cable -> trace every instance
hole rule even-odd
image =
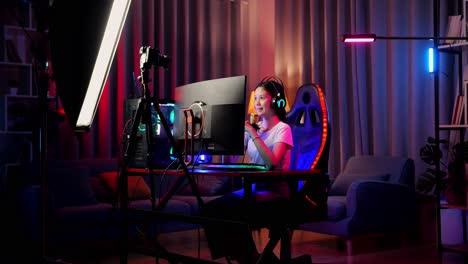
[[[127,137],[128,133],[126,133],[127,128],[130,123],[133,122],[133,118],[130,118],[124,125],[124,127],[123,127],[121,135],[123,145],[125,143],[127,143]]]
[[[135,73],[133,70],[132,74],[132,78],[134,86],[135,93],[136,97],[140,97],[140,93],[138,88],[139,88],[136,80]]]
[[[198,258],[200,258],[201,254],[201,237],[200,226],[198,225],[197,231],[198,241],[197,248]],[[192,174],[193,176],[193,171],[195,167],[195,165],[199,158],[201,153],[202,153],[204,144],[203,143],[203,139],[201,139],[201,147],[195,160],[192,165]],[[194,180],[195,184],[199,185],[198,184],[198,175]],[[199,203],[198,205],[198,210],[201,210]]]
[[[196,157],[194,161],[192,162],[191,167],[191,173],[193,177],[194,174],[195,166],[203,150],[203,147],[201,148],[200,149],[198,153],[195,157]],[[194,177],[194,183],[197,184],[198,184],[198,178],[199,176],[198,175]],[[201,146],[203,146],[203,144],[202,140],[201,142]]]
[[[247,154],[247,146],[244,151],[244,152],[241,163],[244,163],[245,162],[245,158]]]
[[[162,175],[161,174],[161,178],[158,193],[158,203],[160,202],[162,191],[162,186],[165,179],[166,174],[169,168],[177,161],[179,160],[173,160],[165,169]],[[167,185],[166,187],[168,187]]]
[[[117,206],[119,199],[118,195],[121,190],[120,191],[121,186],[120,185],[121,169],[121,159],[119,158],[118,162],[119,164],[117,174],[117,184],[116,193],[114,194],[113,203],[113,208],[115,209]],[[124,145],[128,143],[127,138],[126,139],[127,134],[126,131],[128,126],[133,120],[133,118],[130,118],[124,125],[121,135],[122,141],[122,145]],[[123,149],[125,149],[125,146],[123,146]]]
[[[201,258],[201,238],[200,225],[198,225],[197,231],[198,241],[198,245],[197,250],[198,258]]]

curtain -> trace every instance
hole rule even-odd
[[[313,82],[324,88],[331,118],[332,140],[330,152],[329,170],[333,178],[342,168],[351,155],[394,155],[412,157],[419,164],[419,150],[425,143],[427,137],[434,136],[434,89],[433,75],[427,72],[426,55],[433,42],[417,40],[379,40],[371,45],[346,45],[341,42],[341,33],[375,33],[382,36],[433,36],[433,0],[297,0],[293,1],[279,0],[191,0],[157,1],[134,0],[120,42],[115,61],[92,128],[89,133],[69,137],[72,133],[63,124],[62,156],[66,158],[113,157],[121,155],[121,143],[124,124],[124,102],[126,98],[135,96],[139,84],[135,80],[139,75],[139,47],[150,45],[170,57],[171,63],[167,70],[153,65],[150,86],[153,93],[160,98],[171,99],[176,86],[197,81],[244,74],[248,75],[248,86],[250,90],[265,75],[277,75],[285,83],[287,100],[293,105],[296,91],[303,84]],[[440,101],[453,102],[454,94],[451,89],[441,90]],[[450,119],[451,103],[441,109],[441,121]],[[441,69],[452,75],[453,68]]]
[[[409,0],[383,1],[379,0],[287,1],[277,0],[277,32],[276,61],[278,73],[288,79],[291,85],[288,95],[294,94],[296,89],[302,84],[310,82],[317,83],[324,88],[330,113],[332,135],[329,164],[331,176],[335,177],[343,167],[349,157],[355,155],[383,155],[406,156],[414,159],[418,170],[422,166],[418,151],[426,142],[427,137],[434,136],[434,86],[433,75],[427,71],[427,50],[434,44],[430,41],[420,40],[378,40],[370,45],[349,45],[341,42],[341,34],[374,33],[380,36],[433,36],[433,2],[425,0]],[[452,100],[453,91],[441,91],[441,101]],[[450,114],[450,109],[441,109],[441,122],[445,122]]]

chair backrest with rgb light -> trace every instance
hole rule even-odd
[[[294,103],[287,115],[287,123],[291,126],[293,135],[294,145],[291,158],[291,169],[319,169],[328,173],[328,162],[331,134],[329,114],[323,90],[319,85],[312,83],[302,85],[298,90]]]

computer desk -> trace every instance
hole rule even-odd
[[[318,170],[282,170],[260,171],[241,171],[188,169],[192,176],[197,176],[201,175],[205,176],[222,177],[226,176],[233,177],[241,177],[243,181],[244,193],[244,199],[251,199],[253,196],[252,187],[253,183],[286,182],[294,184],[300,181],[313,180],[319,182],[325,182],[320,180],[329,176]],[[222,222],[228,221],[198,216],[191,216],[162,212],[159,210],[147,210],[121,207],[121,216],[126,220],[128,214],[144,216],[149,218],[185,221],[193,223]],[[263,253],[268,252],[272,252],[278,242],[281,241],[281,247],[280,260],[285,263],[289,263],[291,259],[291,248],[289,231],[286,229],[271,238],[265,247]],[[214,261],[205,260],[169,252],[159,245],[154,245],[157,250],[138,250],[142,253],[165,259],[176,259],[185,263],[219,263]],[[129,169],[128,175],[136,176],[159,175],[164,174],[168,176],[181,177],[185,176],[183,171],[175,170],[167,170],[155,169],[151,171],[147,169]],[[124,248],[121,252],[120,264],[126,264],[128,253],[128,236],[122,236]],[[299,191],[291,195],[306,195]],[[127,230],[126,224],[123,225],[122,232]],[[242,224],[249,224],[233,221],[227,222]],[[259,261],[265,255],[261,254]],[[122,221],[122,223],[129,223],[126,221]],[[154,196],[152,198],[154,205]]]

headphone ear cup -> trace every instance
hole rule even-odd
[[[286,107],[286,100],[283,98],[282,97],[280,92],[278,92],[275,97],[272,98],[272,108],[277,109],[282,109]]]
[[[275,82],[282,86],[283,87],[282,81],[277,78],[273,77],[269,77],[262,79],[261,83],[268,83],[273,86],[276,92],[276,94],[272,97],[271,104],[271,108],[276,109],[274,110],[282,109],[286,107],[286,101],[282,95]]]
[[[278,108],[277,107],[277,102],[276,104],[277,98],[278,97],[274,96],[271,101],[271,107],[274,109]]]
[[[277,108],[282,109],[286,107],[286,100],[282,98],[278,100],[277,99],[276,104]]]

